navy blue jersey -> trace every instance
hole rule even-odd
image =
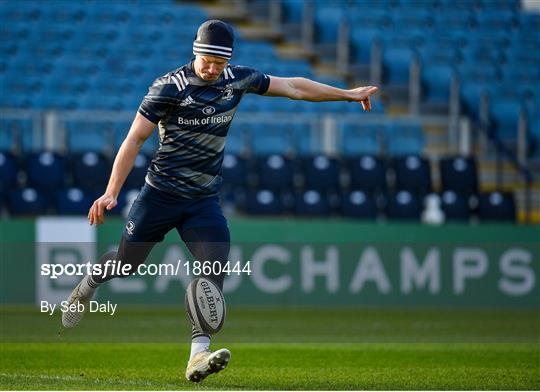
[[[160,145],[149,167],[145,182],[160,190],[187,198],[209,197],[217,194],[222,184],[222,164],[226,136],[237,107],[244,93],[265,94],[269,85],[269,79],[267,75],[248,67],[228,65],[218,80],[207,82],[197,77],[192,67],[191,62],[155,80],[139,108],[139,113],[152,122],[158,124]]]

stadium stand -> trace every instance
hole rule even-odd
[[[451,190],[457,193],[467,196],[473,195],[478,193],[478,178],[476,161],[472,158],[460,157],[450,157],[440,160],[440,169],[442,188],[445,190]]]
[[[257,157],[255,161],[255,175],[257,179],[258,186],[264,189],[268,188],[273,189],[280,189],[291,188],[294,183],[294,178],[295,170],[294,165],[291,159],[281,155],[273,154],[273,155]]]
[[[515,219],[515,203],[512,193],[494,191],[496,192],[482,193],[479,196],[478,211],[479,219],[487,221],[508,221],[513,222]]]
[[[35,215],[42,215],[48,213],[49,202],[47,198],[44,194],[33,188],[29,187],[26,187],[11,191],[9,195],[8,206],[10,213],[16,216]]]
[[[447,221],[468,221],[471,216],[471,211],[469,205],[468,198],[463,195],[452,190],[448,190],[443,192],[441,198],[442,202],[441,207]]]
[[[88,192],[94,195],[104,190],[108,181],[108,176],[111,170],[112,166],[111,162],[102,154],[92,151],[88,151],[83,153],[75,153],[68,158],[71,164],[71,168],[73,176],[73,182],[75,186],[80,187],[83,191]]]
[[[419,196],[406,190],[401,190],[401,191],[393,193],[388,197],[386,208],[386,217],[392,220],[406,220],[419,221],[422,210],[422,203]]]
[[[308,188],[298,193],[295,200],[295,214],[302,216],[320,216],[324,217],[330,215],[331,211],[331,207],[329,197],[322,191]]]
[[[256,215],[277,215],[285,213],[285,207],[281,195],[271,190],[265,189],[259,189],[257,190],[250,190],[247,195],[246,209],[249,214]]]
[[[343,195],[341,203],[341,212],[344,217],[359,219],[372,220],[376,219],[378,215],[378,210],[375,198],[372,194],[366,193],[360,190],[354,190]]]
[[[375,98],[371,115],[361,114],[357,105],[342,102],[312,103],[246,95],[238,111],[247,115],[234,121],[226,141],[223,200],[234,205],[237,211],[258,214],[339,215],[359,219],[419,219],[425,195],[439,191],[445,215],[452,220],[467,220],[475,214],[482,220],[515,219],[519,204],[517,196],[498,191],[485,196],[481,172],[490,156],[455,156],[459,149],[447,145],[451,112],[468,117],[475,132],[484,131],[489,139],[517,151],[519,135],[524,126],[527,144],[526,159],[540,161],[540,15],[525,12],[517,0],[455,2],[440,0],[412,4],[407,0],[369,1],[249,0],[239,3],[248,10],[248,17],[259,21],[268,16],[249,11],[280,7],[277,29],[282,38],[269,40],[247,38],[240,27],[233,63],[250,65],[277,76],[301,75],[345,88],[360,81],[380,84],[383,98]],[[11,214],[82,213],[82,206],[105,186],[112,159],[128,131],[131,118],[152,80],[190,59],[193,34],[200,22],[212,16],[207,6],[170,0],[110,2],[105,8],[94,2],[12,2],[1,0],[0,5],[0,45],[3,54],[0,64],[0,108],[8,113],[0,117],[0,195]],[[126,183],[126,191],[139,188],[159,140],[157,131],[144,146]],[[433,149],[433,126],[428,124],[429,115],[444,113],[444,149]],[[309,55],[283,56],[282,47],[293,42]],[[468,197],[480,194],[478,210],[471,210]],[[319,65],[330,63],[334,73],[322,75]],[[269,115],[262,121],[249,121],[251,115]],[[399,117],[405,108],[413,116]],[[100,115],[72,115],[89,111]],[[386,206],[379,198],[388,193]],[[124,191],[121,205],[129,203]],[[130,117],[115,115],[123,112],[130,113]]]
[[[431,169],[428,160],[419,156],[413,155],[404,157],[396,158],[393,163],[395,174],[395,188],[401,190],[406,190],[421,195],[426,195],[432,191]]]

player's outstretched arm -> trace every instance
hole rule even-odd
[[[117,205],[117,198],[122,186],[133,166],[136,157],[145,140],[150,136],[156,124],[153,123],[140,114],[137,113],[129,131],[116,156],[107,188],[104,194],[96,200],[91,207],[88,214],[88,218],[90,225],[104,224],[104,214],[105,208],[108,212]]]
[[[285,97],[296,100],[303,100],[316,102],[327,101],[352,101],[361,103],[364,110],[371,110],[370,96],[378,91],[378,87],[370,86],[366,86],[348,90],[334,87],[305,78],[301,77],[283,78],[269,75],[270,81],[269,87],[265,95]]]

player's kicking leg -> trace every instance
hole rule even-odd
[[[228,365],[231,355],[230,351],[224,348],[213,352],[206,350],[197,353],[189,360],[185,375],[187,380],[194,382],[199,382],[206,378],[209,374],[217,373],[224,369]]]
[[[80,322],[84,315],[90,301],[94,295],[97,288],[98,284],[94,282],[91,276],[85,276],[75,288],[67,299],[68,305],[78,305],[76,306],[69,306],[67,311],[62,312],[62,323],[65,328],[73,328]],[[79,306],[81,304],[84,306]]]
[[[181,236],[190,251],[197,260],[220,260],[226,262],[230,247],[230,237],[228,227],[224,224],[218,224],[225,221],[219,209],[215,214],[219,216],[218,223],[211,227],[200,227],[181,231]],[[193,326],[192,335],[191,352],[185,374],[186,379],[193,382],[200,382],[208,376],[212,374],[217,373],[226,368],[231,358],[231,354],[229,350],[225,348],[220,349],[214,352],[210,351],[210,336],[202,333]],[[207,277],[214,281],[221,290],[223,289],[224,274],[214,276],[211,274]],[[212,211],[211,205],[206,211]]]
[[[102,282],[97,281],[99,277],[93,277],[90,275],[84,277],[74,289],[67,299],[69,309],[62,313],[62,323],[65,328],[73,328],[81,321],[88,307],[89,302],[93,297],[97,289]],[[118,252],[108,252],[101,257],[100,262],[102,264],[108,260],[114,259],[117,253]],[[84,306],[69,306],[72,305],[78,305],[81,304]]]

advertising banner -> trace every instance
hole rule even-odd
[[[538,307],[540,295],[538,281],[540,253],[540,228],[505,225],[450,225],[432,227],[415,224],[370,224],[342,221],[232,220],[230,224],[232,243],[227,265],[211,260],[194,260],[176,232],[171,232],[161,244],[156,244],[142,269],[129,278],[112,280],[100,288],[97,298],[122,303],[147,304],[182,304],[185,286],[196,275],[204,275],[216,269],[225,271],[224,292],[229,303],[239,305],[379,306]],[[2,285],[0,295],[2,303],[58,302],[65,299],[84,273],[84,268],[75,267],[94,264],[101,254],[116,249],[124,224],[121,220],[110,220],[99,229],[89,226],[84,218],[54,218],[1,222],[0,227],[2,238]]]

